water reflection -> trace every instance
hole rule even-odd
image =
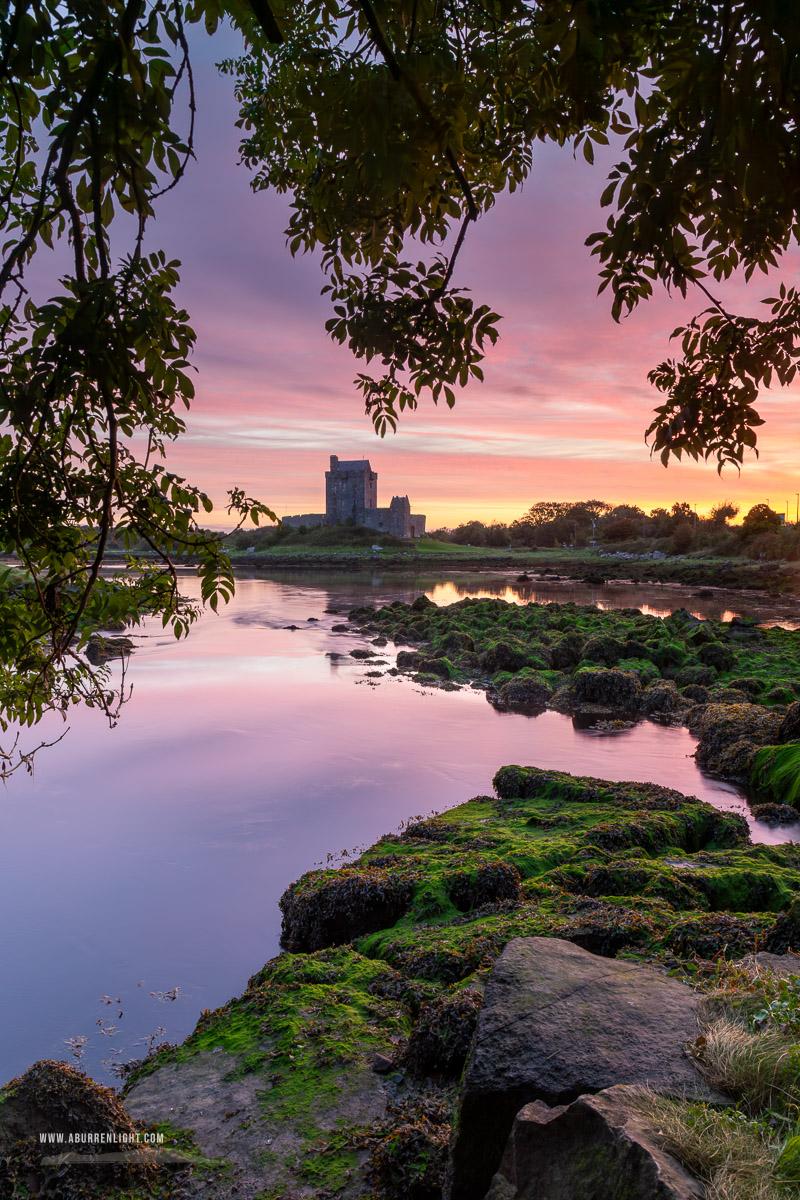
[[[699,618],[729,621],[736,617],[755,618],[768,625],[775,624],[788,628],[800,628],[800,617],[795,603],[783,602],[710,588],[693,590],[674,585],[634,584],[613,582],[602,585],[592,585],[574,581],[553,581],[510,582],[506,579],[480,580],[452,579],[427,589],[427,593],[437,604],[446,605],[470,596],[491,599],[500,599],[513,604],[571,602],[580,605],[593,605],[604,611],[625,608],[635,608],[647,615],[663,618],[681,606]]]
[[[360,641],[352,632],[332,632],[352,604],[412,598],[424,590],[439,602],[460,596],[465,583],[375,575],[372,579],[332,575],[241,579],[234,602],[220,614],[206,613],[185,641],[177,643],[155,625],[139,640],[128,671],[134,691],[119,727],[108,731],[91,711],[73,713],[71,735],[40,759],[34,779],[16,779],[0,803],[0,955],[6,974],[0,1054],[5,1079],[38,1058],[64,1055],[64,1038],[90,1036],[84,1063],[99,1076],[110,1049],[96,1027],[99,996],[120,996],[125,1015],[114,1043],[124,1059],[143,1052],[136,1042],[163,1024],[171,1041],[187,1035],[202,1008],[213,1008],[243,989],[249,976],[279,948],[278,896],[291,881],[333,852],[368,844],[412,815],[440,810],[489,790],[497,767],[513,761],[617,779],[653,780],[747,814],[747,799],[736,789],[704,777],[691,756],[695,744],[686,729],[643,725],[607,735],[577,730],[569,718],[549,711],[536,718],[497,712],[474,690],[424,692],[404,678],[386,676],[374,687],[370,664],[349,657]],[[620,594],[624,606],[642,607],[648,598],[637,588]],[[754,827],[755,837],[783,841],[786,831]],[[179,985],[179,999],[164,1006],[157,995]],[[495,587],[478,576],[468,594]]]

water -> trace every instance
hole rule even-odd
[[[343,618],[324,609],[419,595],[423,583],[376,575],[368,579],[320,575],[241,579],[234,602],[218,616],[208,613],[180,644],[156,627],[140,638],[127,675],[134,689],[117,728],[109,730],[94,711],[75,711],[64,741],[38,755],[34,779],[16,775],[0,800],[2,835],[0,954],[5,969],[0,1032],[0,1075],[4,1081],[41,1057],[71,1057],[66,1038],[86,1038],[81,1062],[98,1078],[109,1078],[103,1062],[139,1057],[159,1026],[175,1042],[191,1031],[202,1008],[213,1008],[243,990],[249,976],[278,951],[280,893],[304,871],[373,841],[411,816],[438,811],[491,789],[492,775],[504,763],[534,764],[615,779],[653,780],[747,814],[747,801],[737,789],[702,776],[690,756],[695,746],[687,730],[643,723],[633,729],[603,735],[576,729],[568,717],[549,712],[535,718],[495,711],[479,691],[425,692],[406,679],[387,677],[377,685],[365,675],[373,666],[346,657],[359,638],[330,631]],[[658,589],[594,591],[598,602],[658,606]],[[438,580],[423,588],[438,601],[453,599],[460,584]],[[758,840],[784,840],[782,832],[753,826]],[[481,578],[468,594],[498,587],[498,582]]]

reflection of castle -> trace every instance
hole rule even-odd
[[[336,455],[330,455],[330,470],[326,471],[326,512],[322,514],[306,514],[284,517],[282,522],[289,527],[331,525],[338,525],[348,522],[404,538],[419,537],[425,530],[426,516],[411,513],[408,497],[393,496],[389,508],[378,508],[377,503],[377,472],[372,471],[368,460],[354,460],[340,461]]]

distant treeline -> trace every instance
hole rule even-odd
[[[626,548],[646,542],[650,548],[674,554],[702,551],[723,556],[747,554],[752,557],[797,559],[800,555],[800,529],[795,525],[784,525],[781,516],[764,503],[753,506],[736,527],[729,524],[739,513],[739,507],[727,499],[715,505],[707,517],[699,516],[688,502],[675,502],[670,509],[655,508],[647,512],[635,505],[611,505],[597,499],[577,502],[538,501],[520,518],[510,524],[469,521],[453,529],[443,528],[430,532],[433,539],[464,545],[505,547],[512,546],[551,548],[566,546],[584,547],[594,542]]]

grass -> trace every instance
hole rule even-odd
[[[660,1141],[690,1172],[706,1185],[706,1200],[778,1200],[800,1194],[781,1185],[774,1136],[762,1122],[749,1120],[737,1111],[729,1112],[704,1104],[692,1104],[644,1092],[639,1097],[642,1114],[656,1126]]]
[[[710,1083],[735,1101],[729,1108],[662,1097],[644,1089],[635,1093],[641,1112],[655,1125],[661,1144],[706,1185],[708,1200],[787,1200],[800,1195],[800,1049],[795,1038],[800,1031],[800,976],[779,977],[758,967],[724,962],[706,999],[703,1032],[692,1049],[699,1067]]]

